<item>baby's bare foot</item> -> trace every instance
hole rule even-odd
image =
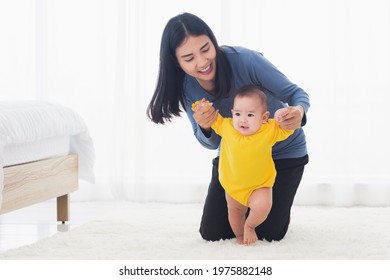
[[[244,233],[243,244],[247,245],[251,245],[257,241],[258,239],[257,235],[254,229],[248,226],[244,226]]]
[[[236,241],[238,245],[239,244],[241,245],[244,244],[243,241],[243,236],[238,236]]]

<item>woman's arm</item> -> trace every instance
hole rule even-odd
[[[285,129],[296,129],[306,124],[306,113],[310,106],[310,102],[308,94],[300,87],[293,83],[260,53],[253,52],[253,54],[250,60],[251,64],[250,70],[250,75],[275,98],[285,103],[289,103],[289,112],[280,123],[281,127]]]
[[[199,106],[198,110],[195,111],[189,110],[186,111],[188,117],[192,125],[193,130],[195,136],[202,146],[208,149],[218,149],[220,143],[221,137],[215,133],[211,126],[217,117],[218,111],[212,106]],[[191,108],[191,104],[187,104],[187,108]]]
[[[279,117],[278,121],[280,125],[281,128],[287,130],[294,130],[299,128],[305,124],[303,124],[303,119],[305,116],[304,109],[302,105],[298,105],[296,106],[289,106],[283,109],[286,113]],[[276,116],[276,114],[280,109],[275,113]],[[306,122],[306,117],[304,121]]]

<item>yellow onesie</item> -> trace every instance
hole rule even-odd
[[[248,198],[255,189],[263,187],[272,187],[274,183],[276,175],[276,171],[272,156],[272,147],[276,142],[284,140],[292,134],[294,130],[285,130],[280,128],[278,123],[273,119],[269,119],[267,123],[262,124],[260,129],[254,134],[249,136],[245,136],[241,134],[233,127],[232,118],[223,118],[219,113],[216,120],[212,125],[213,130],[222,137],[220,150],[219,171],[219,179],[223,187],[228,194],[243,205],[248,206]]]

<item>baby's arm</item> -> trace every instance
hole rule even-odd
[[[277,142],[282,141],[289,137],[292,133],[293,135],[294,130],[284,129],[280,126],[280,121],[281,123],[284,119],[284,118],[289,112],[288,108],[281,108],[276,111],[274,115],[274,118],[276,121],[277,132],[275,136],[276,136],[275,141]]]

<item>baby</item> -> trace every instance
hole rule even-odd
[[[259,87],[252,85],[241,87],[235,97],[232,112],[232,118],[223,118],[219,113],[211,128],[222,137],[220,150],[219,169],[219,179],[225,191],[228,209],[228,216],[229,222],[239,244],[251,245],[258,240],[255,228],[267,218],[272,205],[272,188],[276,175],[275,166],[272,157],[272,147],[276,142],[284,140],[292,134],[294,130],[285,130],[280,127],[277,120],[282,120],[284,115],[288,114],[288,108],[277,109],[273,120],[269,118],[270,113],[267,107],[267,96]],[[204,106],[211,108],[212,104],[203,99],[194,103],[192,108],[195,112]],[[250,209],[248,217],[245,219],[248,208]]]

